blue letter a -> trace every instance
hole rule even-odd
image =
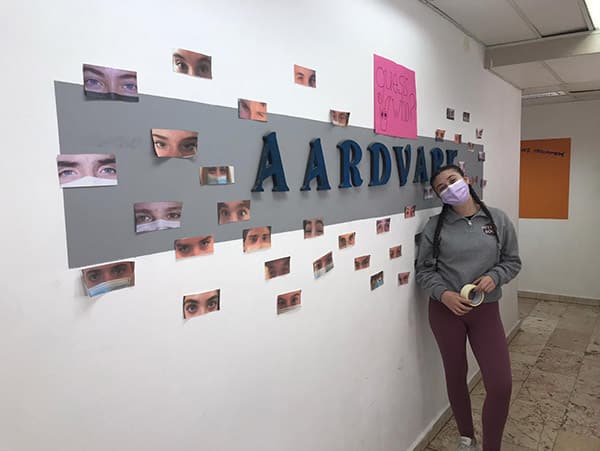
[[[310,191],[310,181],[316,177],[317,179],[317,190],[330,190],[331,188],[328,179],[320,138],[317,138],[310,142],[310,150],[303,184],[300,190],[303,191]]]
[[[264,142],[255,183],[251,191],[254,192],[264,192],[262,184],[267,177],[272,177],[273,183],[273,187],[272,191],[277,192],[290,191],[286,181],[275,131],[263,137]]]

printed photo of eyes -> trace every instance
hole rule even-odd
[[[248,229],[243,230],[243,252],[252,252],[264,249],[268,249],[271,248],[271,226],[266,226],[264,227],[260,227]]]
[[[118,184],[117,173],[116,158],[114,154],[65,154],[57,156],[57,163],[59,182],[61,188],[89,187],[106,186],[113,186]]]
[[[338,239],[339,249],[344,249],[348,247],[351,247],[355,245],[355,238],[356,234],[357,233],[353,232],[351,233],[345,234],[338,236]]]
[[[333,125],[345,127],[347,126],[349,122],[350,112],[345,112],[333,110],[330,110],[330,120]]]
[[[415,205],[410,205],[412,206],[406,206],[404,210],[404,217],[407,218],[411,218],[415,217],[416,207]]]
[[[398,281],[399,285],[405,285],[409,283],[409,278],[410,272],[404,272],[398,274]]]
[[[470,113],[468,112],[463,112],[463,122],[470,122]]]
[[[231,184],[235,183],[235,175],[233,166],[216,166],[212,167],[200,167],[200,183],[203,185],[224,185]]]
[[[397,246],[389,248],[389,258],[392,259],[398,258],[401,257],[402,253],[402,246],[400,245]]]
[[[485,161],[486,157],[485,156],[485,152],[483,151],[479,151],[478,154],[478,161]]]
[[[482,179],[481,182],[480,186],[482,187],[480,188],[485,188],[487,185],[487,179]]]
[[[181,130],[159,129],[152,129],[151,134],[154,149],[157,156],[161,158],[191,158],[195,156],[197,152],[198,142],[198,132]]]
[[[370,264],[370,255],[363,255],[365,256],[360,256],[355,258],[354,261],[354,266],[356,271],[364,269],[369,268]]]
[[[170,202],[147,202],[134,204],[134,209],[136,233],[142,233],[170,229],[181,228],[182,206],[182,202]]]
[[[265,122],[267,122],[267,104],[263,102],[255,101],[244,99],[238,99],[238,115],[240,119],[244,119]]]
[[[218,222],[219,225],[243,221],[248,221],[250,218],[250,212],[251,200],[238,200],[240,201],[220,202],[217,204]]]
[[[82,270],[82,278],[84,287],[88,296],[93,297],[109,292],[135,285],[135,275],[134,270],[135,266],[135,262],[131,261],[124,261],[88,268]]]
[[[274,260],[265,262],[265,279],[268,280],[281,276],[286,275],[290,273],[290,256]]]
[[[447,108],[446,111],[446,118],[450,120],[454,120],[455,116],[455,110],[451,108]]]
[[[186,320],[209,313],[220,310],[220,290],[218,289],[201,293],[185,295],[183,298],[183,318]]]
[[[305,239],[317,237],[323,235],[324,231],[324,223],[323,218],[313,218],[311,219],[307,219],[303,220],[303,224],[304,236]]]
[[[277,298],[277,313],[279,314],[301,307],[301,290],[294,291],[278,295]]]
[[[454,137],[454,143],[457,144],[461,144],[462,142],[462,134],[455,134]]]
[[[476,131],[475,136],[476,134],[476,139],[481,139],[483,134],[483,129],[477,128]]]
[[[475,148],[475,144],[472,142],[468,142],[467,145],[467,150],[471,152],[474,152]]]
[[[196,237],[179,239],[174,241],[175,253],[176,259],[180,259],[197,256],[213,254],[214,252],[214,238],[212,234],[207,236],[198,236]]]
[[[446,131],[442,129],[436,129],[435,134],[435,141],[443,141],[444,139],[445,133]]]
[[[375,290],[377,288],[381,287],[384,283],[384,275],[383,271],[380,271],[370,277],[370,284],[371,290]]]
[[[334,266],[332,252],[329,252],[323,256],[313,262],[313,268],[314,278],[317,279],[321,277],[331,270]]]
[[[376,230],[377,234],[380,234],[385,233],[390,231],[390,228],[391,218],[386,218],[382,219],[376,220]]]
[[[86,98],[94,100],[118,100],[132,102],[139,102],[138,93],[137,73],[134,71],[130,71],[99,66],[83,64],[83,85]]]
[[[182,49],[176,49],[173,53],[172,58],[173,70],[174,72],[207,79],[212,79],[212,57],[206,55]]]
[[[465,171],[465,162],[463,161],[458,161],[458,165],[463,172]]]
[[[434,198],[434,192],[432,187],[431,186],[427,186],[425,187],[424,188],[424,198],[425,200],[429,200]]]
[[[316,71],[312,69],[306,68],[298,65],[294,65],[294,82],[297,84],[314,88],[316,88]]]

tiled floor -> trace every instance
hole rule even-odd
[[[600,307],[535,300],[523,298],[519,300],[519,310],[523,320],[520,331],[510,344],[513,375],[513,392],[510,411],[504,434],[502,451],[600,451]],[[453,417],[429,445],[428,451],[455,451],[458,435]],[[481,411],[485,395],[484,387],[480,382],[474,389],[471,395],[477,437],[481,440]]]

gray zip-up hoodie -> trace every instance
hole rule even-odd
[[[437,271],[433,257],[433,238],[439,215],[431,217],[423,230],[417,254],[416,273],[416,281],[433,299],[440,300],[443,292],[447,290],[459,292],[463,286],[484,275],[488,275],[494,280],[496,287],[492,292],[485,294],[484,302],[493,302],[499,300],[502,294],[501,286],[507,283],[517,275],[521,268],[516,235],[514,227],[507,215],[501,210],[488,207],[497,228],[500,244],[497,243],[488,217],[481,209],[470,219],[460,216],[451,209],[447,212],[441,232],[440,248]]]

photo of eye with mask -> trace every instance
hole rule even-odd
[[[83,64],[83,82],[84,92],[87,99],[96,100],[117,100],[131,102],[139,102],[138,92],[137,73],[133,71],[124,70],[87,64]]]
[[[354,261],[354,266],[356,271],[364,269],[369,268],[370,264],[370,255],[363,255],[365,256],[360,256],[355,258]]]
[[[236,183],[235,182],[234,166],[212,166],[210,167],[200,167],[200,183],[203,185],[224,185]]]
[[[147,202],[134,204],[134,213],[136,233],[141,233],[180,228],[181,226],[182,209],[183,205],[182,202],[174,202]]]
[[[114,263],[88,268],[82,270],[82,278],[84,287],[88,296],[93,297],[106,293],[135,285],[135,275],[134,271],[135,263],[132,261],[122,261]]]
[[[94,187],[105,186],[113,186],[118,184],[116,158],[114,154],[64,154],[57,157],[57,163],[59,182],[61,188]]]
[[[165,129],[152,129],[151,134],[153,146],[156,154],[159,158],[191,158],[195,156],[197,152],[198,142],[198,133],[193,131]]]
[[[185,295],[183,298],[183,318],[186,320],[220,310],[220,290],[217,289],[201,293]]]
[[[214,250],[214,238],[212,234],[207,236],[200,236],[175,240],[175,245],[174,243],[176,259],[180,259],[197,256],[213,254]]]
[[[313,268],[314,278],[317,279],[321,277],[331,270],[334,266],[332,252],[329,252],[323,256],[313,262]]]
[[[370,284],[371,290],[375,290],[377,288],[381,287],[384,283],[384,275],[383,271],[380,271],[370,277]]]
[[[265,279],[268,280],[281,276],[286,275],[290,273],[290,256],[274,260],[265,262]]]
[[[376,233],[379,234],[386,233],[390,231],[391,218],[386,218],[382,219],[376,220]]]
[[[277,314],[279,314],[292,310],[299,308],[301,305],[301,290],[294,291],[278,295],[277,298]]]
[[[347,127],[349,122],[350,112],[346,112],[334,110],[330,110],[330,120],[333,126],[334,125],[343,127]]]
[[[356,234],[357,233],[353,232],[351,233],[345,234],[338,236],[338,241],[339,249],[343,249],[354,246],[355,244],[355,238]]]
[[[206,55],[183,49],[177,49],[173,51],[172,59],[173,69],[174,72],[207,79],[212,79],[212,57]]]

